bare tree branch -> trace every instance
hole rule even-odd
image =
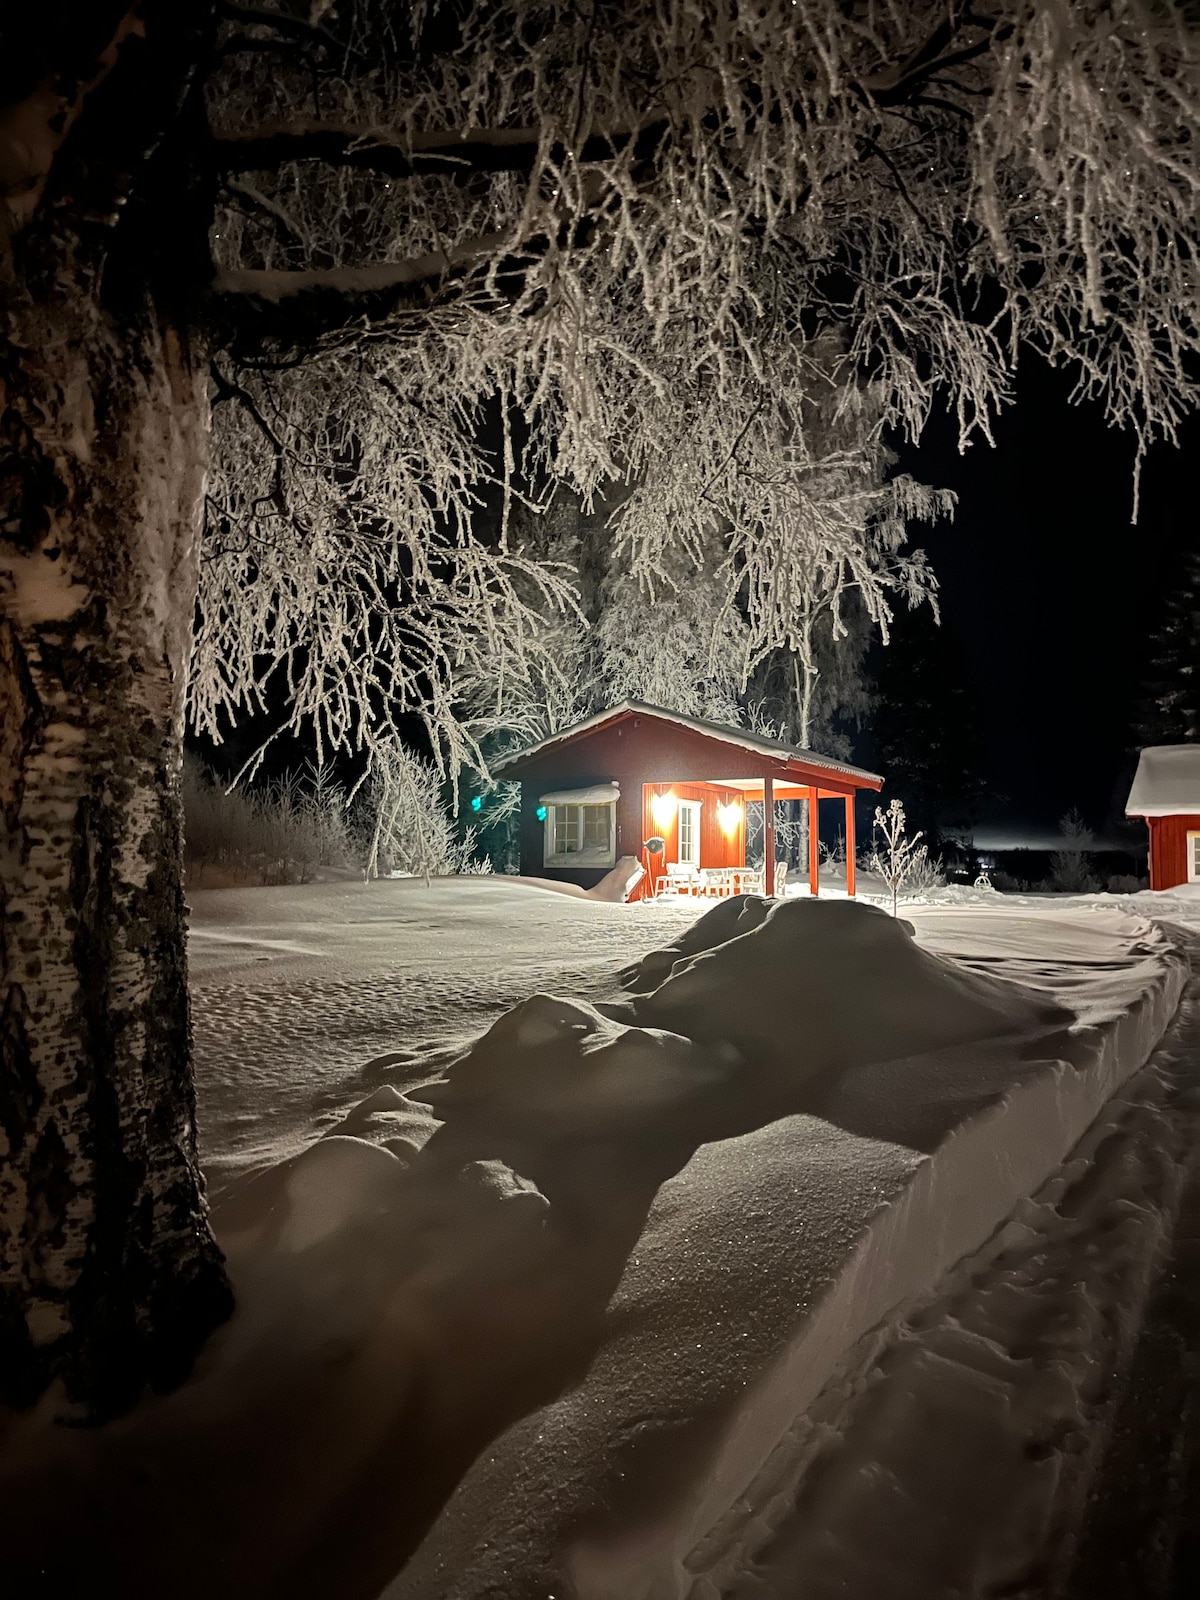
[[[213,170],[226,173],[267,170],[291,162],[316,162],[373,172],[399,180],[445,173],[530,173],[543,158],[550,166],[562,162],[568,153],[565,143],[552,143],[544,152],[536,128],[518,128],[436,133],[403,144],[378,129],[349,129],[318,124],[213,139],[208,156]],[[643,161],[653,156],[668,133],[667,124],[659,119],[635,130],[616,130],[590,136],[572,154],[583,165],[607,161],[632,148],[634,161]]]

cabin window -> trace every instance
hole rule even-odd
[[[544,840],[544,864],[548,866],[571,867],[611,867],[615,865],[615,803],[601,804],[552,804],[547,807]]]
[[[1187,838],[1187,873],[1189,882],[1200,883],[1200,830],[1188,831]]]

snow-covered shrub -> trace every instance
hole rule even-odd
[[[835,843],[831,846],[822,841],[819,845],[821,865],[827,867],[844,867],[846,862],[846,844],[845,835],[839,830]]]
[[[906,896],[921,896],[946,886],[946,876],[940,859],[929,857],[923,846],[914,856],[909,870],[903,882],[903,891]]]
[[[790,867],[807,870],[808,850],[807,809],[804,802],[776,801],[774,807],[776,861],[786,861]],[[761,867],[764,861],[764,802],[751,800],[746,805],[746,859],[749,866]],[[795,805],[796,815],[791,814]]]
[[[290,776],[257,789],[241,788],[225,791],[196,757],[185,758],[182,790],[185,822],[185,854],[193,878],[202,878],[205,868],[220,867],[247,879],[269,884],[308,883],[318,868],[354,865],[359,851],[348,816],[346,794],[327,772],[311,768],[302,776]]]
[[[919,844],[920,831],[908,839],[906,832],[906,819],[903,803],[897,798],[892,800],[886,812],[878,806],[874,815],[872,848],[868,868],[882,879],[891,893],[893,915],[896,915],[898,897],[901,886],[911,881],[927,860],[927,846]]]
[[[368,879],[402,872],[425,878],[491,870],[474,859],[477,829],[469,826],[461,838],[443,798],[443,779],[434,763],[393,740],[374,749],[371,768],[366,783],[366,807],[370,821],[365,870]]]
[[[476,856],[471,854],[463,863],[461,870],[464,875],[492,875],[495,871],[493,862],[488,855]],[[468,833],[471,849],[474,845],[475,831],[469,828]]]
[[[1026,893],[1030,891],[1030,885],[1028,881],[998,868],[991,870],[989,875],[993,889],[1001,893]]]
[[[519,874],[520,838],[521,784],[513,782],[500,782],[482,792],[482,807],[474,823],[476,861],[463,867],[465,871]]]

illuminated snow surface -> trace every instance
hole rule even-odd
[[[1023,899],[955,890],[892,919],[838,899],[718,911],[720,944],[677,965],[648,962],[638,995],[617,987],[618,969],[686,935],[703,906],[602,906],[497,878],[193,892],[192,953],[201,1136],[240,1308],[181,1391],[102,1431],[46,1429],[49,1402],[6,1447],[22,1472],[7,1502],[19,1544],[72,1551],[93,1592],[172,1594],[408,1600],[918,1600],[1060,1592],[1158,1259],[1169,1238],[1196,1132],[1197,1001],[1188,986],[1200,895]]]
[[[975,973],[1018,981],[1069,1005],[1078,1019],[1058,1050],[1027,1049],[1039,1024],[1022,1015],[1016,1041],[946,1048],[844,1076],[824,1116],[798,1115],[705,1146],[660,1191],[615,1292],[598,1354],[581,1386],[517,1423],[474,1467],[388,1595],[601,1597],[755,1595],[884,1597],[974,1595],[1068,1561],[1098,1457],[1111,1371],[1123,1361],[1179,1191],[1182,1167],[1169,1158],[1190,1114],[1168,1112],[1171,1064],[1162,1060],[1138,1074],[1134,1091],[1113,1094],[1142,1065],[1170,1016],[1184,979],[1183,943],[1142,921],[1146,913],[1200,923],[1200,894],[1021,901],[952,888],[938,896],[950,906],[905,908],[923,947]],[[495,883],[393,887],[400,904],[419,903],[432,926],[404,932],[413,966],[432,968],[403,1000],[436,1037],[440,997],[464,977],[472,1021],[532,986],[564,995],[611,993],[613,957],[673,939],[697,917],[696,905],[605,909]],[[782,1037],[794,1039],[799,1071],[811,1061],[822,985],[854,1025],[900,971],[844,946],[807,995],[788,991]],[[355,1026],[375,1027],[387,982],[360,988]],[[733,978],[734,1006],[766,1006],[787,972],[746,994]],[[505,928],[482,972],[474,953],[494,919]],[[361,1109],[378,1138],[407,1112]],[[914,1017],[894,990],[881,1000],[903,1029]],[[358,930],[358,952],[386,935],[378,925]],[[402,1081],[421,1061],[376,1068]],[[1092,1123],[1072,1163],[1059,1165]]]

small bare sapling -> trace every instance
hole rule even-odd
[[[886,812],[878,806],[875,810],[873,832],[873,845],[870,861],[871,870],[881,877],[891,892],[893,916],[897,914],[898,893],[902,885],[922,868],[927,856],[927,846],[920,844],[921,832],[914,834],[911,839],[906,836],[906,820],[903,802],[893,798]]]

